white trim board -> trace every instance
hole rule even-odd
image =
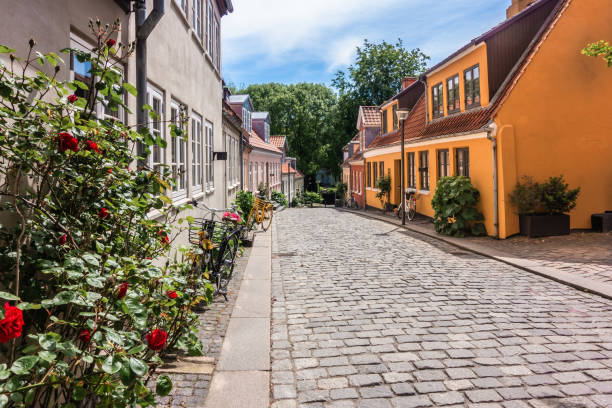
[[[479,139],[487,138],[487,132],[479,132],[477,133],[460,136],[445,137],[428,139],[423,141],[410,143],[410,141],[405,141],[405,148],[409,148],[432,145],[444,143],[461,141]],[[365,158],[375,157],[383,154],[398,153],[401,151],[401,145],[397,144],[390,146],[365,152],[364,155]]]

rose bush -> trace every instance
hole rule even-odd
[[[158,376],[157,385],[148,383],[163,354],[173,349],[199,355],[202,348],[195,334],[197,317],[191,310],[192,304],[212,300],[212,286],[202,283],[189,264],[167,258],[174,232],[171,228],[183,209],[170,206],[171,200],[163,194],[172,187],[167,169],[151,170],[135,152],[139,143],[147,155],[154,144],[165,148],[165,140],[153,137],[146,128],[132,129],[118,121],[96,117],[96,106],[129,110],[124,101],[126,93],[136,94],[133,86],[123,82],[119,67],[134,51],[134,44],[120,44],[111,39],[120,29],[118,23],[107,25],[92,21],[90,26],[98,44],[90,53],[74,50],[64,50],[91,67],[92,84],[56,79],[64,64],[56,53],[36,53],[34,40],[30,40],[28,57],[20,60],[9,47],[0,45],[0,53],[7,54],[10,64],[0,66],[0,298],[7,302],[0,312],[0,406],[74,407],[81,406],[154,406],[156,395],[167,395],[173,386],[167,376]],[[179,126],[172,126],[172,137],[183,137]],[[132,170],[139,163],[139,171]]]

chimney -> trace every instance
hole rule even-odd
[[[404,90],[414,83],[418,79],[415,77],[406,77],[402,79],[401,84],[402,86],[402,90]]]
[[[512,0],[512,4],[506,9],[507,19],[508,19],[519,13],[537,1],[538,0]]]

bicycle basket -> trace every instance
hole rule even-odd
[[[189,225],[189,242],[193,245],[201,245],[202,240],[210,240],[216,246],[220,245],[227,236],[234,230],[234,226],[227,222],[219,221],[214,221],[206,219],[198,219]]]

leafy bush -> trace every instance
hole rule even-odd
[[[323,201],[322,195],[316,192],[310,192],[306,191],[308,192],[304,192],[303,199],[304,204],[322,203]]]
[[[388,176],[383,176],[378,179],[376,183],[376,187],[380,190],[375,196],[380,199],[383,209],[386,209],[386,203],[390,202],[389,196],[390,198],[391,186],[391,179],[390,175],[386,175]]]
[[[286,207],[288,205],[288,201],[286,196],[282,193],[278,191],[274,190],[271,193],[271,199],[272,201],[277,203],[282,206]]]
[[[347,184],[343,182],[338,182],[336,186],[336,197],[340,199],[346,199],[347,189]]]
[[[291,205],[293,207],[298,207],[300,205],[300,201],[297,196],[295,196],[292,198]]]
[[[541,189],[539,184],[533,181],[531,177],[523,176],[522,178],[523,182],[518,182],[510,196],[511,203],[517,208],[519,214],[529,214],[537,212],[543,205],[541,198]]]
[[[551,177],[545,182],[541,184],[533,181],[530,177],[526,176],[522,177],[523,181],[516,184],[515,188],[510,196],[511,202],[517,209],[519,214],[534,214],[540,212],[546,212],[549,214],[559,214],[566,213],[575,208],[580,188],[570,190],[568,184],[564,182],[563,175],[556,177]]]
[[[163,396],[170,392],[172,384],[168,376],[159,376],[156,388],[146,383],[168,350],[181,349],[193,354],[201,354],[201,345],[196,337],[197,317],[191,310],[191,302],[203,297],[210,301],[212,288],[209,284],[204,289],[191,265],[168,259],[175,213],[187,207],[174,208],[164,205],[172,201],[163,194],[172,187],[167,170],[142,168],[136,173],[127,166],[140,160],[133,152],[135,144],[140,143],[148,153],[153,145],[165,147],[163,140],[153,138],[146,127],[139,133],[117,121],[95,118],[95,103],[128,110],[122,99],[125,91],[135,95],[135,87],[123,82],[118,68],[133,52],[135,44],[123,45],[111,41],[119,29],[118,23],[106,26],[97,21],[89,25],[98,40],[92,54],[72,49],[80,63],[91,64],[92,84],[75,81],[63,83],[56,79],[62,62],[56,53],[36,54],[32,39],[27,60],[20,60],[9,47],[0,46],[0,53],[10,53],[11,66],[0,65],[0,207],[4,222],[0,227],[0,287],[13,293],[0,292],[0,298],[17,305],[0,312],[0,333],[10,321],[8,335],[0,338],[0,406],[25,406],[34,402],[40,406],[147,406],[155,404],[155,394]],[[179,127],[172,126],[172,137],[183,137]],[[153,264],[156,258],[163,260],[163,268]],[[161,216],[154,219],[147,215],[154,210]],[[30,77],[23,73],[38,70]]]
[[[438,182],[434,196],[431,203],[435,212],[434,217],[434,226],[437,232],[446,235],[462,237],[470,233],[473,235],[482,235],[486,234],[485,226],[480,221],[484,220],[483,215],[475,208],[480,195],[478,190],[473,187],[469,178],[461,176],[442,177]]]
[[[541,184],[541,201],[546,208],[549,214],[559,214],[566,213],[572,210],[576,205],[577,198],[580,192],[580,188],[570,190],[568,184],[564,182],[563,175],[556,177],[551,177],[545,182]]]
[[[250,191],[242,190],[237,192],[236,197],[234,203],[238,208],[242,215],[242,219],[244,222],[249,215],[254,204],[255,198],[253,194]]]

